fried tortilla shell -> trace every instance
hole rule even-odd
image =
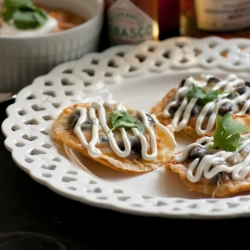
[[[206,135],[212,135],[215,129],[215,120],[213,117],[213,123],[210,119],[214,113],[223,116],[228,112],[232,115],[232,117],[248,127],[246,134],[250,132],[250,103],[249,99],[250,93],[250,82],[244,80],[239,78],[235,75],[230,75],[223,79],[216,78],[212,76],[206,75],[202,81],[195,80],[193,77],[190,77],[183,79],[180,85],[173,88],[162,98],[163,99],[151,108],[151,113],[156,115],[156,118],[164,125],[172,124],[174,126],[175,132],[181,134],[194,141]],[[220,92],[219,96],[203,106],[197,101],[192,103],[193,99],[187,101],[187,93],[194,87],[202,88],[204,91],[219,90]],[[200,120],[202,124],[198,125],[197,120]],[[211,104],[210,108],[206,108]],[[182,127],[182,123],[186,125]]]
[[[52,125],[52,134],[53,138],[65,144],[72,149],[76,149],[85,156],[115,170],[134,173],[141,173],[151,171],[159,167],[164,166],[167,161],[173,154],[175,146],[173,142],[173,135],[174,131],[172,125],[168,126],[169,131],[171,136],[164,133],[162,129],[153,122],[151,125],[155,134],[157,149],[157,157],[153,160],[146,160],[142,158],[140,150],[141,150],[141,145],[140,140],[134,136],[130,129],[126,129],[127,132],[131,139],[130,141],[134,140],[134,146],[131,146],[131,153],[126,157],[119,157],[111,148],[106,135],[101,125],[99,126],[98,135],[99,138],[95,146],[102,153],[97,157],[92,157],[76,135],[74,131],[74,127],[68,125],[73,114],[78,107],[86,108],[88,112],[91,104],[87,103],[80,103],[64,109]],[[87,141],[90,141],[92,136],[92,128],[88,129],[81,129]],[[107,118],[110,114],[111,110],[116,108],[118,104],[108,104],[109,108],[105,110]],[[121,134],[119,129],[115,129],[113,132],[115,136],[116,140],[121,140]],[[138,112],[126,107],[128,112],[138,118]],[[146,129],[143,134],[149,144],[150,140],[149,132]],[[149,147],[148,151],[150,154],[150,147]]]
[[[166,168],[171,170],[179,175],[182,181],[188,186],[190,191],[194,191],[214,197],[227,197],[243,191],[250,191],[250,134],[242,134],[237,142],[237,146],[232,150],[224,150],[218,147],[213,147],[214,143],[214,138],[209,136],[203,137],[195,142],[188,145],[181,151],[172,156],[166,166]],[[224,144],[229,142],[224,140]]]
[[[178,174],[183,182],[189,189],[189,191],[194,191],[200,193],[201,193],[210,197],[218,197],[216,198],[228,197],[240,192],[249,191],[250,189],[250,174],[243,180],[231,180],[224,182],[220,183],[213,180],[212,184],[210,180],[205,179],[207,178],[202,177],[198,182],[194,183],[190,181],[189,180],[186,175],[190,162],[187,161],[182,163],[177,163],[176,161],[172,160],[166,165],[166,169],[170,169],[174,172]]]

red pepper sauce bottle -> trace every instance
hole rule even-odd
[[[159,36],[158,13],[158,0],[106,0],[107,16],[107,22],[109,38],[110,45],[125,44],[137,44],[147,40],[158,40]]]

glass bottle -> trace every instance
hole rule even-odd
[[[180,0],[180,34],[184,36],[198,37],[198,38],[212,35],[219,36],[225,38],[239,37],[250,38],[250,1],[242,0]]]
[[[146,40],[158,40],[159,36],[158,13],[158,0],[106,0],[107,18],[107,22],[109,38],[110,45],[125,44],[137,44]]]

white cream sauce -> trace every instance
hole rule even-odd
[[[114,153],[120,157],[125,158],[130,154],[131,150],[131,145],[126,131],[123,127],[119,129],[121,134],[124,145],[125,150],[120,150],[120,149],[115,139],[114,134],[109,127],[107,123],[106,116],[106,112],[102,101],[91,103],[89,110],[89,120],[93,121],[92,132],[92,139],[88,143],[81,129],[81,125],[87,118],[87,109],[82,107],[77,108],[80,112],[80,116],[74,128],[74,131],[83,146],[87,149],[90,156],[97,159],[102,152],[95,146],[99,140],[99,136],[98,133],[100,125],[106,134],[108,138],[110,146]],[[143,125],[148,133],[150,138],[150,145],[148,145],[147,141],[144,135],[136,128],[131,128],[131,130],[135,136],[136,136],[140,139],[142,148],[141,153],[144,160],[152,161],[156,158],[158,153],[157,146],[156,138],[153,127],[151,127],[147,118],[145,111],[139,111],[139,115],[141,116]],[[169,137],[172,145],[176,148],[176,142],[174,137],[172,133],[164,126],[158,121],[154,115],[151,116],[155,124],[165,135]],[[126,107],[122,105],[119,105],[115,108],[118,110],[126,111]],[[151,150],[150,154],[147,153],[149,147]],[[98,114],[98,117],[95,115]]]
[[[197,120],[195,126],[196,133],[199,135],[203,135],[212,131],[216,121],[216,116],[221,105],[225,103],[230,103],[236,105],[243,101],[247,100],[239,112],[236,113],[240,115],[244,114],[250,106],[250,100],[248,100],[250,96],[250,90],[232,100],[227,99],[223,97],[229,93],[234,91],[236,87],[244,86],[245,81],[239,78],[233,74],[229,74],[226,79],[222,80],[217,83],[210,89],[215,90],[224,89],[223,93],[226,94],[220,94],[217,100],[208,103],[203,107],[198,115]],[[185,82],[183,87],[181,87],[177,90],[175,95],[175,99],[166,106],[163,112],[163,117],[171,117],[169,110],[180,102],[182,103],[175,113],[172,122],[172,124],[177,132],[181,131],[188,123],[191,115],[192,110],[197,102],[197,98],[193,98],[189,102],[186,96],[189,91],[192,87],[194,85],[202,88],[206,88],[208,79],[214,76],[211,75],[203,76],[203,80],[200,81],[196,80],[192,77],[188,77]],[[208,114],[208,122],[206,128],[202,130],[202,124],[205,119]],[[184,96],[183,102],[180,100]],[[211,114],[208,113],[211,112]]]
[[[243,156],[241,152],[245,147],[249,148],[250,142],[250,134],[246,134],[241,136],[241,141],[242,145],[233,152],[228,152],[221,150],[214,154],[210,155],[205,155],[200,162],[198,158],[194,159],[188,168],[186,175],[189,180],[194,183],[200,180],[203,174],[206,179],[211,179],[217,174],[221,172],[231,173],[233,180],[243,180],[247,175],[250,171],[250,153],[247,153],[247,156]],[[209,149],[213,144],[213,137],[203,137],[195,143],[188,145],[182,153],[175,156],[175,160],[178,162],[182,162],[187,159],[191,150],[197,146],[201,147],[205,149]],[[226,160],[230,157],[234,157],[237,161],[235,165],[228,165]],[[204,142],[208,142],[204,146],[200,145]],[[216,164],[216,167],[211,168],[212,164]]]
[[[12,20],[9,22],[3,22],[1,27],[0,28],[0,35],[2,36],[21,37],[34,37],[34,36],[47,34],[57,30],[58,28],[58,21],[54,18],[50,16],[48,16],[48,18],[47,22],[43,25],[39,27],[34,29],[22,30],[15,27]]]

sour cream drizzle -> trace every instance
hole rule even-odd
[[[115,139],[114,134],[108,126],[106,118],[106,112],[102,101],[91,103],[89,110],[89,119],[93,121],[92,132],[92,137],[90,142],[88,143],[81,130],[81,125],[87,118],[87,109],[82,107],[77,108],[80,112],[80,116],[74,128],[74,131],[81,143],[88,151],[89,155],[96,159],[102,152],[95,146],[99,139],[98,131],[100,125],[108,137],[110,147],[114,152],[114,153],[120,157],[125,158],[130,154],[131,150],[131,145],[126,131],[123,127],[119,129],[121,133],[124,146],[125,150],[120,150],[120,149]],[[145,136],[136,128],[131,129],[134,135],[140,139],[142,147],[141,153],[143,159],[150,161],[154,160],[157,156],[158,152],[157,148],[156,137],[153,129],[150,125],[147,118],[145,111],[139,111],[139,115],[141,116],[143,124],[148,132],[150,137],[150,145],[149,147]],[[164,126],[158,121],[154,115],[151,116],[156,126],[162,130],[170,139],[172,145],[176,147],[176,142],[174,137],[172,133]],[[118,105],[115,109],[126,111],[126,107],[122,105]],[[149,155],[146,149],[151,148],[151,152]],[[98,117],[96,117],[96,113],[98,113]]]
[[[242,180],[246,177],[250,170],[250,153],[241,161],[233,166],[229,166],[224,164],[219,164],[212,168],[211,167],[213,163],[225,163],[227,158],[236,156],[239,156],[239,152],[245,147],[250,145],[250,134],[246,134],[241,136],[241,141],[242,145],[234,152],[227,152],[223,150],[211,155],[205,155],[199,163],[199,158],[196,158],[189,166],[186,175],[189,180],[194,183],[200,180],[200,179],[203,174],[206,179],[211,179],[220,172],[224,172],[231,173],[233,180]],[[195,143],[189,144],[181,154],[175,156],[175,160],[178,162],[184,162],[188,157],[190,152],[193,148],[197,146],[202,147],[208,150],[213,143],[213,137],[203,137]],[[205,142],[208,143],[203,146],[201,144]]]
[[[233,74],[229,74],[226,79],[220,81],[210,89],[214,90],[218,90],[222,88],[224,89],[223,92],[227,94],[220,94],[217,100],[213,101],[206,104],[202,109],[197,118],[195,126],[196,133],[199,135],[203,135],[212,131],[216,120],[216,115],[221,105],[225,103],[230,103],[236,105],[245,100],[245,103],[241,109],[237,114],[240,115],[245,114],[250,106],[250,100],[248,100],[250,96],[250,91],[246,91],[244,94],[240,95],[235,98],[231,100],[224,98],[229,93],[234,91],[237,86],[244,86],[245,81],[239,78]],[[169,110],[180,102],[182,103],[175,113],[172,122],[172,124],[177,132],[181,131],[188,123],[191,115],[192,110],[196,104],[197,100],[198,99],[194,98],[189,101],[186,96],[189,91],[193,85],[203,88],[207,87],[207,82],[209,78],[214,77],[210,75],[206,75],[208,76],[203,76],[204,80],[200,81],[195,80],[193,77],[188,77],[185,82],[184,86],[179,88],[176,92],[174,101],[170,102],[165,108],[163,112],[163,117],[171,117]],[[202,129],[201,127],[204,120],[207,116],[208,113],[209,117],[207,125],[205,129]],[[181,99],[184,95],[184,98],[181,102]]]

